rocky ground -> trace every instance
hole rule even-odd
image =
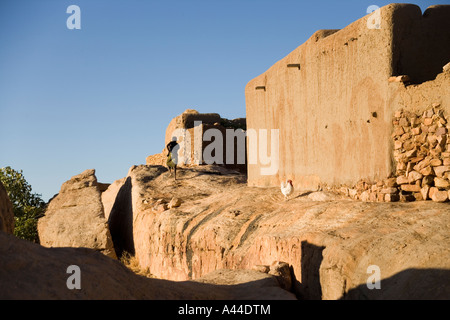
[[[175,280],[197,279],[219,269],[260,269],[277,261],[286,262],[291,268],[292,281],[288,288],[300,298],[310,299],[450,297],[450,283],[441,276],[447,275],[450,268],[449,227],[449,204],[419,201],[411,202],[384,203],[355,201],[343,196],[330,193],[307,190],[298,190],[286,201],[278,188],[254,188],[246,185],[244,176],[217,166],[192,167],[179,170],[176,182],[164,168],[149,166],[138,166],[130,169],[128,177],[131,189],[128,193],[133,223],[133,250],[142,268],[148,268],[151,274],[159,278]],[[368,268],[373,265],[380,268],[382,283],[382,290],[368,290],[366,284],[369,277]],[[113,208],[110,215],[118,216]],[[171,208],[171,202],[178,204]]]
[[[116,255],[131,254],[138,267],[153,278],[138,276],[125,267],[94,240],[95,250],[76,248],[47,248],[16,239],[12,235],[0,234],[0,280],[3,298],[136,299],[434,299],[450,299],[450,249],[449,244],[450,204],[425,201],[403,202],[363,202],[332,193],[296,189],[289,199],[285,200],[279,189],[247,187],[245,175],[217,166],[186,167],[178,171],[176,182],[164,166],[132,166],[127,176],[111,184],[108,188],[96,182],[95,172],[87,171],[64,184],[49,213],[40,223],[40,236],[51,235],[52,243],[59,243],[58,236],[70,238],[71,221],[75,221],[75,229],[82,230],[84,221],[95,221],[95,228],[102,224],[108,226]],[[83,292],[68,291],[65,283],[67,265],[78,264],[83,271]],[[93,214],[85,211],[100,200],[103,205],[104,214]],[[379,279],[380,289],[369,289],[367,283]],[[87,203],[79,200],[79,194],[89,194]],[[72,213],[78,215],[77,220],[66,217]],[[84,233],[91,236],[92,230]]]

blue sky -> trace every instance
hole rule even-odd
[[[304,42],[317,30],[342,28],[365,15],[369,5],[385,6],[390,1],[333,1],[257,0],[69,0],[0,0],[0,167],[10,166],[17,170],[22,169],[34,192],[41,194],[46,201],[58,192],[62,183],[86,169],[95,168],[99,182],[112,182],[125,176],[130,166],[145,163],[146,156],[161,152],[164,146],[165,129],[172,118],[191,107],[201,112],[216,112],[227,118],[245,117],[244,85]],[[66,27],[67,7],[73,4],[81,8],[81,30],[70,30]],[[424,10],[431,4],[448,4],[450,1],[412,1]]]

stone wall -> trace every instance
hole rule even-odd
[[[177,150],[179,166],[202,165],[206,164],[208,160],[212,161],[229,169],[236,170],[243,173],[247,172],[246,155],[246,139],[243,135],[241,149],[239,149],[238,139],[227,140],[227,134],[236,132],[237,129],[245,130],[246,126],[246,118],[240,118],[231,120],[223,118],[217,113],[209,113],[203,114],[191,109],[188,109],[180,115],[172,119],[166,130],[165,139],[165,146],[176,137],[180,147]],[[167,154],[166,148],[159,154],[151,155],[146,158],[146,165],[159,165],[166,166]],[[216,137],[206,138],[205,133],[211,129],[216,131],[221,137],[221,141],[216,141]],[[237,154],[239,150],[245,157],[244,162],[238,160]],[[231,149],[234,156],[232,161],[227,161],[227,155],[231,156],[230,153]],[[205,159],[205,154],[211,154],[213,158],[209,159]],[[205,149],[215,150],[218,154],[215,152],[205,152]],[[201,121],[201,125],[194,126],[196,121]],[[187,136],[190,136],[190,143],[188,140]]]
[[[441,107],[439,103],[434,103],[426,110],[422,112],[414,112],[402,109],[395,112],[393,119],[393,132],[391,136],[394,150],[394,157],[395,173],[386,179],[375,181],[362,180],[350,189],[342,185],[337,191],[363,201],[384,201],[388,202],[401,201],[432,200],[438,202],[446,202],[450,197],[450,118]]]
[[[434,80],[437,74],[442,72],[442,66],[450,61],[450,18],[450,6],[446,5],[434,5],[429,7],[424,11],[423,16],[419,7],[414,5],[408,5],[400,11],[394,11],[393,20],[401,22],[393,25],[393,40],[395,47],[393,53],[392,66],[394,75],[408,75],[413,83],[420,83],[427,81]]]
[[[291,179],[298,189],[318,189],[321,185],[336,186],[344,185],[353,186],[362,179],[369,181],[381,181],[395,174],[396,165],[393,159],[393,145],[391,141],[393,114],[401,108],[412,111],[414,107],[425,108],[432,103],[440,103],[442,109],[448,111],[450,107],[450,97],[446,94],[438,95],[444,91],[445,79],[430,81],[415,85],[436,76],[450,59],[450,50],[446,49],[449,42],[443,43],[450,35],[450,20],[446,19],[449,6],[434,6],[421,15],[418,6],[403,4],[391,4],[380,9],[380,29],[371,29],[366,25],[370,15],[363,17],[341,30],[320,30],[303,44],[264,73],[250,81],[246,87],[247,127],[253,129],[279,129],[279,169],[277,175],[261,176],[262,163],[248,164],[248,182],[250,186],[278,186],[281,180]],[[405,82],[389,82],[389,77],[411,72],[411,77],[404,77]],[[415,48],[416,34],[420,28],[420,39],[427,39],[425,46],[419,45]],[[424,59],[432,59],[426,64],[420,64]],[[434,52],[428,52],[427,45]]]

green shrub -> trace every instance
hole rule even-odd
[[[32,192],[32,187],[29,185],[24,176],[22,170],[20,172],[9,167],[0,168],[0,180],[4,186],[12,203],[14,212],[15,222],[14,234],[20,238],[38,243],[39,241],[37,230],[37,220],[42,217],[46,206],[45,202],[41,199],[41,195]]]

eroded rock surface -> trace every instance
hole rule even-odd
[[[82,173],[73,177],[68,181],[63,184],[59,193],[50,203],[43,217],[38,222],[38,231],[41,245],[49,247],[82,247],[91,248],[100,251],[109,257],[116,258],[112,240],[106,220],[104,216],[104,211],[101,199],[101,194],[95,174],[95,170],[87,170]]]
[[[231,276],[228,271],[209,278],[202,279],[200,283],[195,281],[176,282],[164,280],[146,278],[135,274],[118,261],[107,257],[95,250],[84,248],[46,248],[37,244],[17,238],[0,231],[0,295],[0,299],[37,299],[41,300],[52,299],[126,300],[131,299],[150,299],[154,300],[173,299],[193,300],[198,299],[218,299],[222,300],[237,299],[245,300],[250,299],[262,300],[267,299],[295,299],[295,296],[277,286],[274,278],[253,274],[244,271],[244,276],[239,276],[239,272],[235,272]],[[80,289],[69,289],[67,283],[72,273],[66,273],[69,266],[79,266],[80,278]]]
[[[278,188],[265,188],[247,187],[244,176],[216,166],[207,166],[199,168],[185,168],[177,174],[178,180],[168,177],[168,173],[151,166],[132,167],[129,173],[133,238],[136,257],[142,268],[148,268],[152,274],[159,278],[175,280],[197,279],[211,272],[221,269],[251,269],[256,265],[270,265],[275,261],[287,262],[292,270],[293,289],[300,298],[308,299],[415,298],[450,298],[448,271],[450,267],[450,249],[448,245],[450,210],[449,204],[424,202],[400,203],[365,203],[338,196],[312,201],[308,196],[309,192],[295,194],[286,202]],[[382,290],[367,290],[366,282],[371,275],[367,269],[373,265],[379,266]],[[168,203],[175,196],[181,200],[180,206],[156,213],[152,208],[154,203],[162,199]]]

